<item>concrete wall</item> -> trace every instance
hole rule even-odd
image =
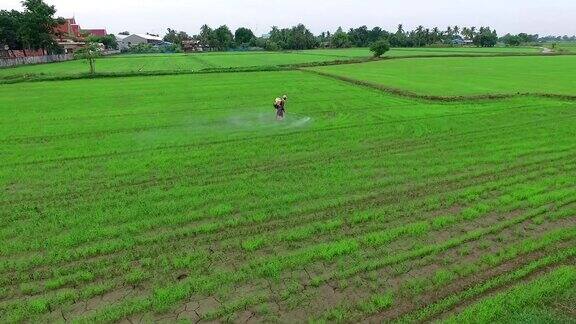
[[[55,62],[66,61],[75,59],[73,54],[61,54],[59,55],[53,55],[37,56],[14,58],[4,59],[0,59],[0,68],[4,68],[9,67],[21,65],[35,64]]]

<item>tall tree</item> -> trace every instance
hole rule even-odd
[[[270,49],[274,48],[279,49],[286,49],[288,48],[289,38],[289,33],[290,33],[289,29],[283,28],[285,29],[280,29],[276,26],[273,26],[270,32],[270,34],[269,43],[267,47]]]
[[[270,33],[269,44],[268,49],[276,48],[284,50],[288,50],[292,49],[297,50],[314,48],[319,45],[319,41],[302,23],[289,29],[288,28],[280,29],[274,25]]]
[[[289,37],[289,49],[302,50],[307,49],[311,49],[317,46],[317,40],[313,34],[307,29],[305,25],[299,23],[299,25],[292,27],[290,31]]]
[[[460,28],[458,25],[455,25],[453,28],[453,29],[455,36],[459,36],[460,34],[461,29]]]
[[[55,7],[47,4],[42,0],[24,0],[22,3],[24,7],[20,27],[20,36],[24,47],[28,49],[41,49],[53,52],[59,51],[60,49],[53,37],[54,29],[59,25],[64,23],[64,19],[54,17],[56,11]]]
[[[211,27],[205,24],[201,27],[200,28],[200,35],[198,35],[198,39],[202,45],[206,47],[206,46],[211,48],[209,49],[214,49],[216,46],[216,40],[214,32]]]
[[[167,32],[163,39],[165,42],[176,43],[177,43],[178,40],[177,31],[170,28],[167,28]]]
[[[19,32],[19,27],[21,23],[22,16],[21,13],[15,10],[10,11],[2,10],[0,13],[0,50],[3,50],[6,45],[11,50],[19,50],[23,48]]]
[[[412,33],[414,39],[413,41],[416,47],[420,47],[425,45],[427,41],[426,39],[426,35],[425,28],[421,25],[419,25],[416,29],[414,33]]]
[[[333,35],[331,39],[331,47],[336,48],[344,48],[351,47],[351,43],[349,39],[349,37],[347,33],[343,32],[343,30],[340,26],[335,33]]]
[[[215,46],[218,50],[226,50],[231,48],[234,44],[234,37],[231,31],[226,25],[223,25],[213,31],[214,34]]]
[[[388,33],[381,28],[379,27],[374,27],[369,33],[368,39],[368,43],[370,44],[375,42],[383,38],[388,39],[389,37]]]
[[[254,33],[249,29],[244,27],[240,27],[235,31],[234,35],[234,39],[237,45],[240,46],[249,44],[255,37]]]
[[[491,31],[490,27],[480,27],[479,32],[475,34],[473,41],[474,45],[481,47],[491,47],[495,46],[498,40],[497,34],[496,30]]]
[[[364,47],[368,46],[369,43],[370,33],[367,27],[365,25],[358,28],[351,28],[348,33],[349,39],[353,46],[360,47]]]
[[[396,33],[391,36],[390,41],[390,45],[393,47],[406,47],[410,45],[411,45],[407,38],[408,38],[405,32],[402,24],[399,24]]]
[[[187,33],[183,31],[179,31],[169,28],[168,27],[166,35],[163,38],[164,41],[181,46],[182,46],[182,42],[188,40],[192,39]]]
[[[118,43],[116,37],[112,34],[108,34],[110,35],[102,36],[90,36],[87,38],[88,42],[100,43],[104,45],[106,49],[118,49]]]
[[[428,31],[427,45],[428,44],[436,44],[438,41],[440,37],[440,32],[438,27],[434,27],[431,31]]]
[[[508,46],[519,46],[522,42],[521,38],[516,35],[511,35],[509,33],[500,38],[501,39],[499,40]]]

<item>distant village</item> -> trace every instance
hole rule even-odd
[[[108,55],[130,50],[131,48],[143,45],[158,49],[173,45],[172,43],[166,41],[158,35],[147,33],[138,33],[132,34],[125,32],[115,35],[109,34],[105,28],[93,29],[85,29],[77,22],[75,17],[64,19],[63,23],[54,28],[53,36],[57,43],[63,50],[63,54],[73,54],[86,46],[86,42],[113,37],[114,41],[110,42],[103,41],[100,45],[103,54]],[[7,48],[0,49],[0,57],[7,58],[13,58],[43,56],[48,54],[45,49],[34,50],[30,49],[26,50],[19,50]],[[198,40],[186,40],[181,42],[182,50],[188,52],[200,52],[206,50],[209,46],[202,46]]]

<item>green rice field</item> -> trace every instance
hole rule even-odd
[[[447,96],[492,94],[529,93],[544,93],[574,95],[576,87],[576,56],[568,55],[564,56],[494,57],[454,58],[426,58],[410,60],[391,60],[354,64],[311,68],[314,70],[375,83],[420,94]]]
[[[506,317],[515,322],[566,323],[575,321],[576,273],[576,107],[572,56],[532,57],[411,58],[298,70],[122,77],[0,84],[0,323],[73,323],[228,322],[268,323],[403,322],[492,323]],[[199,61],[188,56],[141,56],[100,59],[96,68],[115,70],[155,60],[159,67],[181,64],[224,65],[290,64],[292,58],[356,56],[364,49],[354,49],[286,54],[206,54]],[[424,94],[464,96],[452,101],[430,100],[395,94],[354,81],[365,81]],[[75,62],[4,69],[0,73],[22,69],[37,73],[74,73]],[[277,122],[272,104],[275,97],[288,94],[286,119]],[[478,99],[468,95],[520,92],[540,94]],[[542,94],[562,94],[566,97],[547,97]]]
[[[562,42],[558,42],[546,44],[546,48],[547,47],[555,51],[563,52],[572,53],[576,52],[576,42],[566,42],[560,41]]]
[[[134,73],[157,72],[181,72],[211,69],[245,68],[250,67],[269,67],[281,65],[301,64],[369,58],[372,54],[367,48],[352,48],[339,50],[317,50],[282,52],[212,52],[196,54],[156,54],[120,55],[102,58],[97,60],[96,69],[98,73]],[[0,69],[0,82],[17,78],[74,76],[87,73],[88,65],[83,59],[65,62]],[[420,48],[416,49],[393,49],[385,55],[391,57],[420,56],[473,55],[500,55],[508,53],[537,53],[539,49],[535,48],[493,48],[489,49],[467,48]]]

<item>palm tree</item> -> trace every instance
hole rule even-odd
[[[422,45],[423,35],[424,37],[423,33],[424,27],[421,25],[417,27],[415,35],[416,41],[416,46],[419,47]]]
[[[440,32],[438,27],[434,27],[432,31],[432,43],[436,44],[440,36]]]
[[[464,38],[468,39],[469,37],[469,28],[467,27],[463,27],[461,33]]]
[[[454,32],[451,26],[448,26],[447,29],[442,38],[444,43],[447,44],[452,43],[452,42],[454,39]]]

